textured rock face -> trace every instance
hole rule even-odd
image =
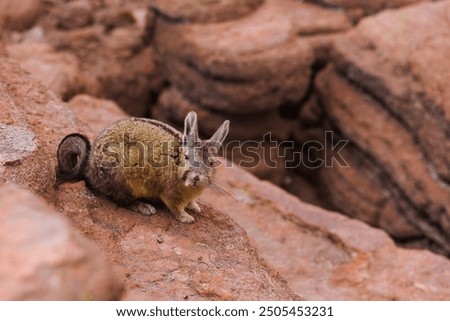
[[[60,12],[58,14],[58,20],[57,27],[65,29],[70,29],[81,28],[90,25],[93,21],[93,5],[88,1],[82,1],[74,1],[69,3],[63,7],[59,8]]]
[[[105,3],[94,1],[77,0],[72,2],[58,1],[44,4],[45,9],[38,19],[33,20],[34,27],[28,31],[20,34],[14,33],[5,49],[6,53],[12,58],[19,60],[23,68],[28,71],[37,79],[53,90],[66,102],[76,94],[83,93],[115,100],[127,113],[137,116],[148,115],[150,105],[163,86],[163,80],[155,64],[153,51],[147,44],[153,23],[153,16],[148,9],[148,5],[143,1]],[[15,4],[9,7],[15,8],[20,5]],[[22,1],[26,4],[34,1]],[[0,28],[2,19],[0,13]]]
[[[19,2],[11,0],[2,0],[0,4],[0,29],[5,29],[22,30],[31,27],[35,23],[38,18],[44,11],[43,5],[43,1],[39,0],[24,0]]]
[[[62,99],[66,99],[80,92],[86,91],[87,89],[92,90],[92,83],[95,87],[95,79],[89,79],[88,75],[84,73],[78,60],[74,55],[66,52],[55,52],[52,47],[47,44],[41,43],[37,43],[31,44],[27,43],[25,44],[15,44],[7,46],[6,49],[8,56],[19,61],[22,68],[29,72],[35,79],[40,81],[58,95]]]
[[[63,215],[69,218],[81,233],[98,245],[115,271],[119,281],[123,283],[127,292],[124,299],[161,300],[204,300],[208,299],[227,300],[293,300],[300,299],[289,288],[281,277],[261,259],[249,241],[245,232],[224,213],[202,202],[203,215],[198,216],[198,225],[187,225],[177,222],[164,206],[158,207],[159,214],[151,217],[142,216],[120,207],[99,195],[92,194],[82,183],[64,185],[58,190],[54,190],[56,157],[56,150],[60,140],[66,135],[74,132],[91,133],[97,129],[90,130],[77,118],[69,106],[61,102],[43,86],[27,80],[28,75],[15,64],[7,60],[1,60],[0,66],[0,95],[0,122],[9,126],[21,126],[34,134],[34,141],[37,147],[26,155],[21,155],[21,161],[1,167],[0,182],[10,182],[34,191],[43,197]],[[66,289],[71,297],[63,296],[63,290],[56,285],[55,293],[69,299],[89,299],[90,294],[103,298],[114,298],[105,296],[103,288],[95,288],[96,283],[89,283],[84,287]],[[114,120],[123,116],[122,112],[109,104],[110,117],[92,119],[92,115],[78,110],[77,114],[87,122],[94,122],[102,128]],[[79,95],[69,103],[75,107],[91,105],[104,106],[107,102]],[[52,234],[56,237],[62,234],[50,233],[57,227],[68,223],[58,221],[52,226],[43,225],[48,229],[36,231],[36,238]],[[10,251],[14,251],[15,244],[20,241],[34,250],[33,235],[16,242],[5,233],[1,234],[10,241]],[[92,265],[98,265],[99,259],[95,253],[86,257],[86,273],[91,272]],[[48,298],[38,285],[30,298]],[[85,260],[79,251],[65,256],[69,260]],[[22,224],[19,218],[26,217],[26,211],[19,207],[22,216],[17,215],[15,226]],[[60,259],[53,253],[47,258],[51,266]],[[60,268],[64,277],[68,279],[73,271]],[[19,196],[11,198],[10,202],[24,204]],[[14,292],[7,299],[24,298]],[[20,270],[19,278],[26,278],[28,272]],[[74,270],[78,278],[82,278],[84,271]],[[9,277],[7,266],[0,277]],[[61,240],[56,239],[54,246],[62,246]],[[95,273],[105,274],[99,265]],[[86,298],[77,294],[87,290]],[[48,275],[58,275],[53,270],[49,269]]]
[[[204,193],[203,198],[224,210],[245,229],[260,255],[286,279],[290,288],[307,300],[448,300],[450,296],[450,262],[445,258],[425,250],[412,250],[398,248],[385,232],[368,226],[362,222],[306,204],[270,183],[261,181],[241,169],[236,167],[219,170],[215,181],[237,200],[220,197],[211,192]]]
[[[126,298],[145,298],[149,296],[164,299],[232,299],[238,297],[238,292],[229,289],[238,283],[253,286],[252,277],[267,279],[277,288],[267,273],[258,269],[246,270],[249,258],[239,251],[246,248],[245,238],[224,214],[213,209],[218,207],[242,226],[259,254],[288,281],[289,288],[305,299],[318,300],[444,300],[450,299],[449,284],[445,283],[450,273],[450,263],[444,258],[426,251],[401,249],[383,232],[358,221],[305,204],[269,183],[260,181],[239,168],[224,169],[220,168],[215,181],[220,185],[234,198],[220,196],[207,190],[201,197],[201,205],[205,213],[200,216],[199,222],[192,226],[178,225],[162,207],[157,207],[161,213],[149,218],[115,208],[107,211],[117,211],[105,217],[93,211],[106,201],[88,196],[78,203],[87,205],[88,215],[94,215],[95,227],[86,216],[84,207],[80,216],[74,208],[69,210],[79,226],[97,239],[118,239],[118,253],[133,253],[132,260],[125,262],[122,256],[117,255],[114,262],[123,262],[118,269],[127,276],[127,288],[132,289]],[[67,200],[79,194],[78,190],[83,188],[83,184],[64,185],[61,196],[61,204],[71,204]],[[259,284],[258,291],[249,291],[240,293],[247,299],[255,299],[255,292],[272,298],[281,296],[274,289],[270,295],[266,287]],[[147,261],[142,259],[142,252],[154,254],[151,272],[147,274],[129,271],[148,271]],[[162,294],[160,289],[166,282],[172,285],[166,288],[167,294]],[[217,244],[219,252],[213,252],[208,244]],[[230,270],[236,270],[240,276],[234,275]],[[227,280],[237,280],[228,285]],[[224,252],[224,257],[216,254]],[[147,288],[141,284],[151,284]]]
[[[228,140],[261,140],[266,133],[271,132],[274,138],[282,139],[288,137],[291,131],[291,127],[295,121],[290,121],[281,117],[280,113],[276,110],[267,112],[257,113],[251,116],[225,113],[212,113],[206,109],[190,101],[184,96],[174,87],[170,87],[162,92],[158,101],[158,107],[153,111],[153,116],[158,119],[167,121],[168,123],[183,124],[184,119],[190,110],[197,113],[202,133],[206,136],[210,136],[214,134],[217,129],[225,120],[231,120],[233,131],[229,133]]]
[[[216,0],[200,1],[194,4],[189,0],[174,1],[154,0],[152,3],[154,9],[159,14],[163,15],[168,19],[179,22],[208,23],[226,21],[224,20],[238,19],[254,11],[264,0],[236,0],[226,1]]]
[[[0,300],[113,300],[121,297],[122,287],[102,253],[75,230],[65,218],[60,216],[42,200],[28,192],[11,185],[0,185],[0,203],[2,207],[0,214],[0,281],[2,285],[0,292]]]
[[[408,5],[423,0],[395,0],[391,1],[385,0],[361,1],[357,0],[321,0],[317,1],[307,0],[310,2],[324,6],[329,7],[343,9],[351,16],[355,19],[359,19],[363,16],[373,14],[379,11],[387,9],[396,8]]]
[[[447,17],[450,12],[450,1],[427,3],[380,14],[366,19],[335,44],[333,64],[320,75],[317,81],[318,103],[323,109],[330,128],[336,128],[343,139],[349,139],[352,143],[344,153],[350,168],[329,168],[321,171],[320,180],[327,190],[334,207],[377,226],[381,226],[398,239],[403,241],[424,239],[446,254],[450,253],[449,214],[450,202],[449,182],[450,132],[450,111],[448,83],[450,79],[450,64],[445,55],[449,48],[450,38],[447,32],[450,26]],[[416,30],[413,37],[407,36],[412,28]]]
[[[187,225],[178,223],[164,206],[157,206],[158,213],[150,217],[143,216],[124,209],[101,197],[90,195],[86,190],[84,184],[64,185],[57,197],[57,202],[64,212],[72,218],[76,226],[103,248],[114,263],[114,268],[127,289],[127,294],[123,299],[160,300],[293,300],[300,299],[289,288],[284,280],[262,260],[250,244],[245,232],[224,213],[205,203],[200,203],[203,213],[197,217],[197,224]],[[83,204],[76,207],[72,204]]]
[[[106,124],[128,117],[124,111],[115,103],[109,100],[96,98],[85,94],[81,94],[74,97],[68,102],[78,119],[82,119],[85,123],[89,124],[90,129],[93,131],[89,133],[92,140],[103,130]]]
[[[284,192],[237,169],[219,171],[217,181],[239,201],[235,204],[228,196],[204,194],[199,202],[203,210],[194,226],[181,225],[160,205],[156,216],[146,217],[135,214],[88,190],[83,183],[66,184],[57,191],[53,188],[56,147],[64,135],[79,131],[92,137],[109,123],[125,116],[114,103],[87,95],[72,96],[81,92],[116,100],[129,114],[147,115],[153,94],[161,93],[151,115],[179,126],[189,110],[197,111],[204,136],[209,136],[225,118],[231,120],[230,139],[259,140],[270,129],[274,139],[323,140],[325,130],[333,130],[336,138],[351,140],[341,154],[350,166],[322,169],[318,174],[302,169],[310,184],[301,177],[294,177],[282,166],[273,170],[261,163],[253,169],[261,177],[286,186],[323,205],[325,198],[331,207],[384,229],[406,246],[426,245],[448,255],[448,245],[449,119],[448,74],[448,0],[402,8],[361,20],[349,33],[339,36],[360,18],[386,8],[402,6],[416,1],[317,1],[313,3],[291,0],[200,1],[193,7],[191,1],[23,1],[5,10],[0,2],[0,27],[11,29],[34,28],[24,33],[12,32],[5,47],[0,43],[0,53],[18,60],[28,74],[11,61],[0,59],[0,182],[11,182],[41,195],[84,235],[99,246],[127,291],[123,299],[202,299],[277,300],[306,299],[449,300],[449,260],[426,251],[398,249],[386,234],[357,221],[301,203]],[[80,280],[77,287],[51,289],[82,299],[91,299],[94,292],[104,299],[105,288],[82,284],[81,272],[62,269],[58,272],[66,282]],[[46,10],[4,21],[11,8],[20,16],[22,5],[44,4]],[[33,291],[24,290],[30,298],[49,293],[38,284]],[[319,195],[302,191],[313,186],[320,190]],[[17,199],[35,199],[20,190]],[[29,80],[38,79],[55,93]],[[26,296],[21,292],[6,291],[17,298]],[[85,266],[99,262],[86,256]],[[66,231],[67,223],[53,223],[61,229]],[[46,214],[51,209],[35,205]],[[70,100],[68,106],[56,97]],[[28,276],[21,268],[19,278]],[[329,65],[315,76],[328,60]],[[257,148],[258,157],[265,153]]]
[[[36,148],[36,144],[34,140],[34,134],[26,129],[27,128],[0,123],[0,165],[6,165],[11,164],[20,163],[22,159],[31,154]]]
[[[268,0],[251,13],[240,19],[213,24],[180,24],[167,19],[163,14],[156,25],[154,44],[159,55],[165,77],[185,95],[191,100],[207,108],[229,113],[246,114],[273,110],[287,103],[296,103],[302,99],[309,85],[310,69],[314,58],[312,45],[297,36],[303,32],[310,33],[331,32],[348,28],[349,24],[344,16],[315,7],[288,0],[274,1]],[[323,14],[332,22],[323,27],[320,21],[310,24],[304,22],[313,21],[312,17],[317,17]]]
[[[41,24],[46,31],[46,40],[59,51],[69,51],[77,57],[85,71],[94,79],[96,83],[82,92],[95,96],[115,100],[128,114],[136,116],[144,116],[149,114],[149,105],[161,89],[163,81],[155,64],[153,50],[146,45],[149,31],[152,25],[153,15],[148,11],[146,2],[134,2],[128,3],[120,1],[109,4],[101,4],[97,2],[78,1],[68,4],[63,3],[53,7],[49,15],[42,19]],[[79,13],[88,6],[92,6],[92,13],[88,15]],[[66,19],[69,10],[73,10],[76,14],[70,15],[70,19]]]

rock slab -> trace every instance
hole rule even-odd
[[[209,191],[203,195],[203,199],[209,201],[227,213],[246,230],[250,239],[261,256],[287,280],[290,288],[307,300],[450,300],[450,262],[444,257],[425,250],[415,250],[399,248],[385,232],[371,227],[360,221],[304,203],[273,184],[259,180],[245,171],[235,166],[228,168],[220,168],[216,180],[234,199],[230,197],[225,198]]]
[[[450,253],[450,212],[450,171],[448,165],[450,161],[450,91],[447,85],[450,79],[450,64],[446,56],[450,42],[449,27],[450,0],[430,3],[423,3],[382,13],[362,20],[359,25],[336,42],[333,51],[334,62],[316,78],[317,102],[323,110],[327,124],[323,128],[333,129],[341,135],[337,138],[352,141],[343,153],[350,167],[335,166],[321,170],[317,180],[326,192],[334,208],[370,223],[384,228],[399,241],[412,246],[422,244],[447,255]],[[411,29],[416,30],[413,38],[408,36]]]
[[[112,300],[119,299],[122,294],[122,285],[117,279],[102,253],[94,246],[77,232],[66,218],[55,212],[46,202],[32,194],[13,185],[0,185],[0,282],[2,286],[0,290],[0,300]]]

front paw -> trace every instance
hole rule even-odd
[[[182,222],[183,223],[191,224],[194,223],[195,220],[194,217],[193,217],[185,212],[184,212],[176,217],[178,221]]]
[[[187,209],[192,211],[197,214],[200,214],[201,213],[201,209],[198,204],[194,201],[191,201],[186,207]]]

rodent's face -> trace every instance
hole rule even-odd
[[[179,175],[185,186],[200,188],[206,188],[210,183],[215,171],[215,149],[205,142],[199,142],[196,147],[182,147],[180,155],[181,159],[179,170]]]
[[[226,137],[228,133],[229,125],[229,120],[225,121],[213,135],[209,140],[199,140],[197,118],[197,113],[190,111],[185,119],[184,133],[181,140],[182,144],[179,162],[179,176],[186,187],[204,188],[209,186],[214,173],[215,163],[215,156]]]

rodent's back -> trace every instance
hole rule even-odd
[[[116,122],[103,130],[95,140],[91,156],[88,176],[91,178],[91,184],[105,194],[110,194],[113,188],[123,188],[132,194],[132,198],[148,198],[159,197],[163,190],[178,180],[178,166],[180,159],[179,150],[181,142],[181,133],[168,125],[157,121],[139,118],[131,118]]]

